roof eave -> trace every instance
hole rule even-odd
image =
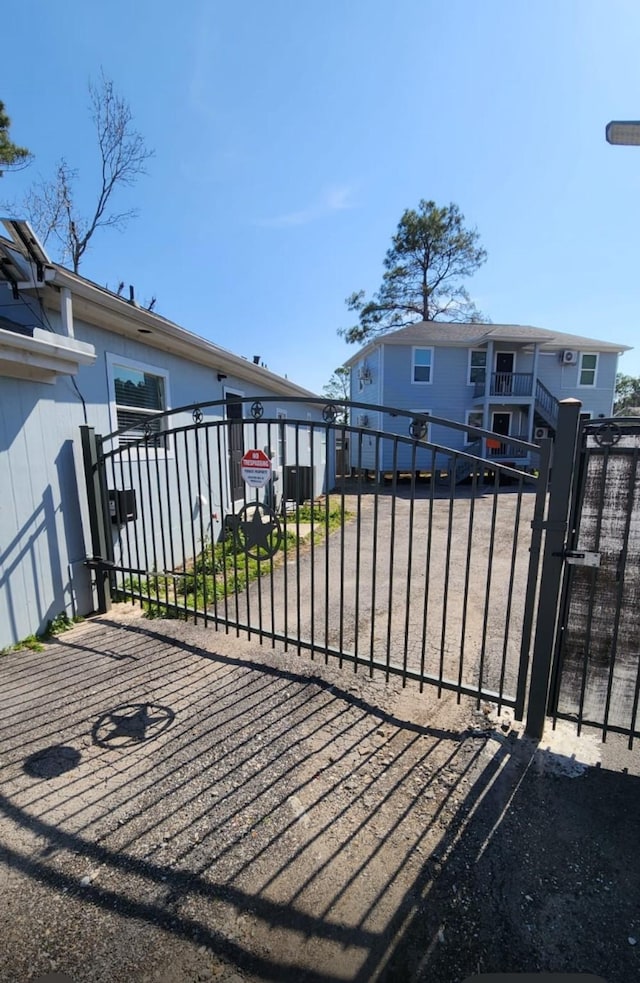
[[[74,311],[77,316],[99,326],[164,350],[245,380],[250,383],[275,390],[278,395],[305,396],[317,398],[316,394],[199,336],[160,316],[137,306],[56,265],[54,283],[58,287],[70,289],[74,300]]]

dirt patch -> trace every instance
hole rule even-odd
[[[634,841],[640,795],[637,778],[590,767],[563,774],[549,765],[563,755],[530,747],[508,720],[492,720],[484,709],[320,663],[187,624],[142,620],[132,608],[120,608],[116,614],[77,627],[39,653],[15,653],[1,661],[0,898],[4,925],[0,980],[32,979],[51,970],[65,971],[74,981],[321,980],[461,980],[474,971],[543,970],[599,972],[612,983],[638,977],[638,959],[640,872]]]

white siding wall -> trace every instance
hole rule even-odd
[[[94,606],[89,573],[83,562],[92,552],[87,519],[86,496],[80,446],[80,426],[84,423],[82,403],[70,379],[60,377],[52,386],[0,377],[0,467],[5,495],[0,496],[0,649],[44,628],[60,612],[87,614]],[[75,320],[75,338],[95,345],[97,357],[94,365],[81,367],[75,382],[86,403],[86,422],[104,436],[117,429],[108,407],[107,352],[168,371],[171,407],[224,398],[223,386],[253,397],[270,395],[268,387],[258,388],[232,375],[219,382],[216,370],[149,346],[144,340],[131,340]],[[313,426],[314,495],[330,489],[334,480],[334,456],[321,415],[322,407],[291,403],[281,396],[276,403],[265,403],[265,417],[276,416],[276,406],[285,411],[290,464],[297,449],[299,465],[311,464],[311,422]],[[184,488],[185,514],[198,517],[198,509],[206,509],[205,537],[218,535],[224,513],[229,510],[226,450],[222,433],[224,485],[222,500],[209,501],[198,492],[195,473],[190,495]],[[109,487],[135,487],[146,510],[149,543],[152,537],[147,468],[134,463],[130,473],[127,456],[124,467],[108,468]],[[267,424],[244,423],[245,448],[268,445]],[[171,458],[160,468],[163,484],[168,476],[172,495],[175,489],[175,460]],[[31,326],[35,317],[18,305],[6,313],[14,320]],[[207,411],[207,418],[223,418],[220,408]],[[296,444],[294,420],[304,421]],[[59,331],[59,318],[49,313],[50,324]],[[211,469],[218,473],[217,446]],[[173,530],[176,544],[179,540],[176,515]],[[183,415],[179,422],[191,422],[190,415]]]
[[[85,495],[77,437],[83,420],[81,405],[68,380],[59,380],[54,386],[0,378],[0,469],[3,493],[0,497],[0,649],[36,632],[40,632],[60,613],[85,613],[93,608],[88,570],[83,564],[87,549],[81,516],[85,500]]]
[[[617,353],[599,353],[595,386],[579,386],[580,358],[578,353],[578,364],[567,365],[563,364],[558,354],[540,354],[538,365],[538,376],[541,382],[560,400],[568,398],[579,398],[583,404],[583,412],[590,412],[593,418],[602,414],[607,417],[611,415],[613,407],[618,359]]]

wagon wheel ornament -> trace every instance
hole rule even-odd
[[[249,558],[262,561],[273,557],[278,551],[282,542],[282,528],[279,520],[274,510],[266,504],[257,502],[245,505],[237,514],[235,524],[235,534],[240,549],[244,551]]]
[[[597,444],[601,446],[612,446],[618,443],[621,437],[621,431],[618,425],[614,423],[603,423],[595,432],[594,437]]]
[[[193,408],[192,416],[194,423],[199,424],[203,421],[204,415],[200,407]]]
[[[322,414],[323,420],[327,423],[332,423],[336,420],[338,413],[337,407],[333,404],[327,404],[323,409]]]
[[[264,409],[263,404],[257,400],[252,403],[250,410],[253,419],[258,420],[262,418],[264,413]]]
[[[409,427],[409,432],[411,437],[417,440],[421,440],[426,436],[427,430],[427,426],[426,421],[422,418],[414,418]]]

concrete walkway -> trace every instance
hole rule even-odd
[[[188,624],[147,620],[125,607],[72,629],[40,653],[18,652],[0,659],[0,908],[3,928],[0,981],[18,981],[56,970],[76,981],[348,981],[391,980],[458,981],[476,972],[539,971],[593,972],[612,983],[626,983],[640,976],[639,754],[565,732],[549,736],[538,749],[485,709],[375,680]]]

